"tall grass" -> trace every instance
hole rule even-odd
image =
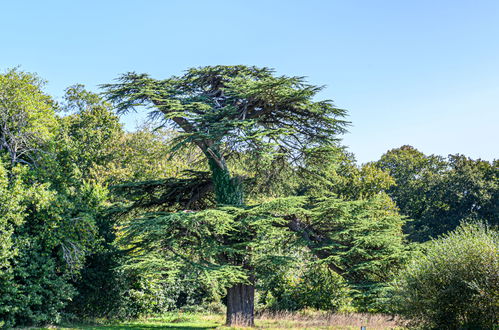
[[[403,328],[405,325],[405,321],[399,318],[388,315],[382,314],[354,313],[333,313],[306,310],[298,312],[264,312],[258,315],[256,323],[258,327],[293,328],[325,328],[329,327],[345,329],[360,329],[361,326],[365,326],[369,329],[390,329]]]

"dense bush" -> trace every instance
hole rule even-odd
[[[392,304],[398,312],[412,320],[416,324],[425,328],[436,329],[490,329],[499,322],[499,233],[482,224],[463,224],[454,231],[428,243],[423,254],[416,258],[401,275],[399,280],[395,287],[395,294],[392,300]]]
[[[78,276],[85,254],[94,247],[94,231],[93,218],[88,214],[78,209],[89,204],[78,206],[76,201],[71,202],[67,197],[48,188],[47,184],[38,183],[32,179],[31,173],[26,166],[17,165],[10,170],[0,161],[0,239],[2,250],[0,254],[0,326],[4,326],[41,324],[61,320],[62,310],[75,294],[71,279]]]
[[[342,310],[350,306],[349,290],[347,285],[341,276],[331,271],[326,265],[318,263],[312,263],[304,267],[299,267],[299,269],[291,269],[282,274],[277,274],[267,286],[269,290],[264,292],[265,308],[272,310],[286,310],[290,311],[299,310],[306,308],[334,311]]]

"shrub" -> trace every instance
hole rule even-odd
[[[288,273],[273,284],[275,285],[270,292],[266,307],[272,310],[283,310],[294,311],[309,308],[316,310],[338,311],[350,308],[351,299],[349,297],[349,290],[346,283],[340,276],[328,269],[326,265],[318,263],[311,263],[304,268],[301,273],[297,270]]]
[[[478,223],[474,224],[463,224],[454,231],[428,243],[424,249],[424,253],[419,256],[402,272],[400,277],[394,288],[394,295],[391,301],[397,312],[407,317],[417,325],[432,329],[490,329],[499,322],[499,234],[485,225]]]

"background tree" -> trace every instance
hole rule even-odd
[[[295,194],[303,194],[318,197],[333,197],[340,198],[344,200],[352,201],[371,198],[387,192],[395,187],[395,181],[386,170],[378,168],[372,164],[365,164],[358,166],[353,154],[349,153],[341,148],[323,154],[319,157],[314,156],[307,159],[306,166],[297,173],[300,179]]]
[[[97,217],[107,196],[105,189],[91,180],[87,162],[81,161],[81,157],[89,154],[75,152],[74,144],[67,138],[66,122],[72,118],[57,118],[54,102],[42,92],[39,80],[32,75],[16,71],[12,71],[0,78],[4,91],[2,124],[7,135],[8,146],[2,149],[2,155],[9,165],[2,165],[2,176],[8,178],[2,189],[2,199],[11,197],[2,206],[1,221],[6,238],[4,248],[12,245],[12,251],[8,257],[1,287],[0,318],[6,326],[38,324],[60,320],[64,308],[76,293],[74,285],[89,253],[99,245],[99,235],[97,225]],[[87,143],[89,148],[91,139],[77,136]]]
[[[2,219],[11,223],[7,228],[12,248],[8,261],[2,272],[0,307],[0,318],[6,327],[17,325],[29,325],[60,320],[63,308],[76,292],[70,283],[73,276],[77,276],[83,264],[84,257],[94,241],[95,234],[92,222],[87,213],[71,214],[80,200],[70,201],[50,188],[49,184],[36,179],[32,170],[25,166],[18,165],[6,173],[10,183],[4,191],[11,195],[11,199],[3,206]],[[16,221],[9,220],[14,214]],[[9,210],[16,213],[9,215]]]
[[[462,155],[450,155],[447,159],[437,156],[427,156],[408,145],[385,153],[375,165],[380,168],[389,172],[396,181],[396,186],[391,187],[388,192],[403,214],[412,219],[407,225],[405,230],[413,240],[424,241],[455,229],[462,220],[486,220],[492,225],[499,224],[497,208],[499,204],[499,168],[496,161],[491,163],[483,160],[473,160]]]
[[[24,220],[24,213],[25,209],[22,203],[23,197],[25,193],[22,183],[19,179],[12,181],[9,180],[9,172],[0,160],[0,298],[0,317],[0,326],[6,326],[10,325],[5,317],[10,306],[6,304],[11,296],[17,294],[16,290],[12,287],[14,261],[19,251],[19,247],[15,243],[15,237],[12,235],[17,227],[21,226]]]
[[[8,158],[12,164],[21,163],[33,164],[35,151],[40,149],[42,145],[53,135],[57,126],[57,122],[54,110],[54,103],[50,97],[42,92],[43,81],[34,74],[23,72],[16,69],[13,69],[4,74],[0,74],[0,150],[5,152]]]
[[[187,170],[202,170],[206,171],[207,167],[199,163],[199,153],[196,147],[186,149],[167,158],[170,153],[171,147],[171,141],[175,136],[175,131],[164,129],[155,129],[152,124],[144,124],[132,132],[125,132],[121,140],[112,149],[114,160],[108,164],[106,168],[108,172],[110,184],[115,185],[127,182],[156,181],[163,179],[188,177]]]

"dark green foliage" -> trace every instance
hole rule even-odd
[[[306,308],[312,308],[320,310],[336,311],[348,309],[351,299],[349,296],[350,290],[342,277],[323,264],[316,262],[312,262],[306,265],[300,264],[288,268],[283,272],[275,274],[268,283],[262,283],[262,303],[264,303],[264,308],[272,310],[284,310],[289,311],[300,310]]]
[[[327,260],[341,268],[346,278],[359,283],[374,282],[385,282],[390,276],[390,271],[400,265],[401,255],[405,252],[404,237],[401,231],[404,220],[397,214],[394,204],[385,196],[379,196],[371,199],[348,202],[337,199],[327,199],[318,203],[318,219],[311,225],[317,233],[326,233],[331,244],[321,249],[323,249],[332,255]]]
[[[10,194],[16,196],[3,206],[2,220],[8,222],[8,243],[15,247],[0,275],[2,282],[1,291],[0,316],[5,326],[41,324],[60,320],[64,308],[76,293],[74,286],[85,263],[85,258],[99,246],[99,235],[96,218],[103,208],[103,203],[107,197],[106,189],[94,180],[92,183],[92,164],[107,162],[107,159],[101,159],[95,145],[104,146],[107,137],[92,139],[92,130],[85,129],[95,124],[94,132],[99,131],[96,135],[102,134],[102,127],[94,123],[107,121],[102,111],[93,114],[94,107],[80,111],[77,115],[66,117],[57,121],[54,110],[47,101],[38,114],[34,112],[18,117],[28,122],[27,128],[36,130],[36,147],[29,148],[29,158],[16,158],[22,163],[29,163],[30,167],[10,166],[5,168],[6,184],[2,193]],[[23,96],[15,100],[20,103],[5,103],[21,114],[35,104],[29,97],[36,85],[19,94]],[[15,212],[15,221],[9,213]],[[12,163],[12,155],[8,154]],[[80,87],[79,92],[85,93]],[[95,157],[93,162],[89,157]]]
[[[75,294],[74,288],[69,283],[68,274],[61,273],[60,267],[61,262],[58,258],[54,258],[49,250],[38,239],[24,238],[15,242],[19,250],[19,255],[13,263],[13,269],[11,281],[7,284],[12,286],[8,295],[2,295],[1,303],[3,311],[0,315],[4,322],[4,326],[41,324],[60,321],[63,308]]]
[[[333,106],[330,101],[313,101],[313,97],[320,91],[320,87],[307,84],[302,77],[276,77],[271,69],[241,66],[216,66],[188,70],[185,75],[160,81],[143,74],[130,73],[122,76],[117,84],[104,85],[109,99],[116,104],[118,111],[125,112],[139,105],[151,106],[154,110],[149,113],[166,125],[172,125],[179,131],[172,151],[177,151],[190,145],[198,147],[210,170],[216,201],[221,205],[244,206],[244,201],[242,181],[228,165],[229,159],[248,156],[256,165],[280,164],[284,161],[295,166],[302,165],[309,149],[322,146],[329,147],[336,145],[336,134],[343,132],[346,124],[341,118],[346,112]],[[215,217],[219,223],[215,228],[222,229],[222,233],[213,232],[214,222],[197,234],[189,232],[189,226],[197,225],[202,220],[177,213],[145,216],[147,223],[157,223],[159,227],[172,229],[162,234],[170,238],[163,247],[177,257],[192,261],[191,256],[184,256],[185,235],[194,235],[187,244],[196,245],[193,256],[203,258],[196,262],[224,276],[229,287],[228,294],[227,324],[253,325],[254,278],[257,270],[252,264],[251,244],[257,247],[260,242],[253,240],[266,230],[275,231],[267,222],[252,222],[252,217],[241,216],[235,208],[230,211],[224,210]],[[136,238],[149,235],[134,226],[129,226],[128,235]],[[215,214],[200,213],[201,217],[209,217]]]
[[[117,84],[104,85],[110,100],[115,103],[119,111],[124,112],[142,104],[154,107],[150,114],[165,125],[173,125],[180,133],[175,139],[174,152],[190,144],[199,147],[202,156],[208,161],[210,170],[218,179],[214,180],[215,192],[218,200],[224,204],[241,204],[241,189],[232,176],[238,169],[227,166],[238,163],[231,160],[241,157],[253,164],[252,172],[261,165],[266,168],[280,169],[284,159],[291,164],[302,164],[308,149],[319,146],[334,146],[337,141],[336,135],[344,131],[345,122],[341,120],[345,112],[334,107],[330,101],[313,102],[313,98],[322,88],[306,84],[303,78],[275,76],[272,69],[240,66],[216,66],[188,70],[185,75],[164,80],[155,80],[146,75],[130,73],[122,76]],[[219,200],[224,195],[227,201]],[[235,191],[226,191],[230,187]],[[257,172],[263,175],[269,174]]]
[[[16,255],[16,247],[12,244],[14,244],[12,235],[15,229],[23,223],[24,219],[24,212],[25,208],[22,204],[24,191],[25,188],[22,181],[19,177],[15,177],[15,180],[9,180],[9,172],[0,158],[0,274],[8,270],[9,268],[11,258]],[[22,167],[15,167],[16,172],[22,171]]]
[[[461,155],[451,155],[446,159],[435,156],[426,156],[409,145],[389,151],[375,165],[387,171],[395,178],[397,185],[388,190],[389,195],[394,199],[403,214],[412,219],[405,229],[412,240],[423,241],[455,229],[462,220],[486,220],[492,225],[499,225],[499,168],[497,162],[492,163],[480,160],[473,160]]]
[[[14,258],[19,254],[19,248],[16,244],[13,234],[16,229],[21,226],[24,220],[24,212],[25,208],[22,204],[26,192],[22,181],[17,177],[9,182],[9,172],[5,167],[4,163],[0,160],[0,326],[7,326],[12,324],[10,311],[13,306],[10,302],[16,297],[17,291],[13,286]],[[16,167],[16,171],[22,170],[21,167]]]
[[[53,151],[44,157],[45,162],[40,168],[39,176],[43,177],[58,190],[60,198],[64,200],[65,219],[80,219],[86,222],[87,228],[79,231],[77,236],[66,236],[74,242],[84,242],[87,246],[80,254],[81,264],[76,275],[71,278],[70,284],[76,288],[77,294],[65,309],[68,313],[80,316],[106,316],[119,305],[119,280],[112,269],[118,266],[118,251],[112,244],[115,238],[114,231],[114,219],[106,209],[109,197],[108,191],[105,185],[109,179],[108,166],[114,160],[113,147],[118,144],[123,134],[118,118],[111,110],[110,105],[106,103],[96,94],[86,91],[82,85],[75,85],[66,90],[65,101],[63,109],[71,113],[60,119],[61,125],[51,146]],[[72,222],[73,226],[79,222]]]
[[[178,293],[172,287],[164,283],[164,279],[160,277],[149,277],[136,272],[119,270],[128,257],[114,242],[116,221],[120,215],[131,213],[137,208],[144,209],[161,209],[175,210],[181,207],[198,207],[207,202],[204,197],[211,183],[202,172],[191,171],[188,175],[196,175],[195,180],[175,178],[143,182],[134,182],[114,186],[114,196],[104,196],[113,198],[117,203],[107,211],[99,203],[93,206],[95,222],[99,233],[97,246],[88,257],[80,276],[73,282],[79,293],[65,310],[79,317],[108,316],[125,318],[151,313],[155,313],[171,308],[175,305],[172,293],[182,295],[194,286],[191,283]],[[106,183],[122,183],[123,179],[147,178],[156,172],[161,179],[163,169],[154,169],[154,173],[143,173],[144,167],[151,161],[164,167],[162,162],[149,158],[152,155],[164,156],[163,148],[167,147],[170,136],[161,132],[153,133],[146,128],[134,133],[129,134],[122,131],[117,118],[106,103],[96,95],[85,91],[81,85],[67,89],[65,109],[74,113],[64,118],[55,152],[56,158],[52,166],[62,166],[53,172],[62,176],[49,178],[53,182],[58,182],[63,187],[71,189],[73,199],[78,199],[82,194],[82,180],[86,180],[91,187],[101,187],[102,192],[106,193],[107,189],[100,186]],[[173,167],[177,165],[173,160],[165,165]],[[132,206],[120,207],[124,202],[130,202]]]
[[[150,181],[132,182],[111,187],[114,193],[128,201],[130,205],[122,210],[122,212],[131,211],[137,209],[160,209],[164,210],[195,209],[199,210],[215,205],[213,194],[213,185],[209,173],[197,171],[185,171],[185,178],[173,178]]]
[[[118,276],[114,269],[119,265],[116,251],[108,247],[103,250],[96,251],[86,258],[84,266],[77,281],[72,282],[77,293],[72,300],[65,308],[65,312],[77,318],[95,318],[99,317],[120,318],[120,314],[117,312],[122,304],[122,297],[121,295],[124,284],[124,279]]]
[[[165,264],[174,260],[189,264],[202,270],[211,277],[228,285],[246,281],[250,274],[249,270],[258,272],[260,263],[275,262],[284,262],[286,257],[280,249],[275,249],[283,239],[294,233],[288,232],[286,215],[296,212],[307,212],[301,207],[306,200],[298,198],[278,199],[258,206],[246,208],[236,207],[224,207],[196,212],[184,211],[173,213],[151,213],[130,222],[126,228],[123,245],[131,244],[136,247],[140,257],[142,253],[164,251]],[[161,259],[153,259],[157,262]]]
[[[9,166],[2,163],[0,172],[0,194],[3,201],[0,213],[2,232],[2,243],[0,278],[0,320],[6,327],[18,324],[28,325],[60,319],[63,308],[75,293],[70,283],[72,277],[77,276],[83,264],[84,258],[95,242],[95,230],[92,212],[100,197],[97,190],[88,185],[80,184],[79,193],[72,196],[64,192],[72,189],[52,183],[44,174],[46,168],[54,164],[51,159],[50,146],[59,128],[53,101],[41,91],[42,83],[35,75],[13,70],[0,77],[1,101],[0,118],[2,142],[0,149],[0,157],[9,161]],[[5,259],[3,247],[10,250]]]
[[[290,212],[306,212],[301,206],[306,202],[303,198],[278,199],[253,207],[239,207],[227,206],[195,212],[189,211],[153,213],[145,214],[140,218],[131,220],[125,228],[121,245],[133,248],[130,253],[130,267],[153,273],[162,275],[163,281],[172,282],[179,278],[179,271],[184,270],[195,274],[202,302],[207,303],[218,300],[226,293],[226,288],[234,285],[252,283],[256,279],[267,276],[271,265],[282,265],[292,260],[283,243],[295,236],[286,226],[287,220],[281,218]]]
[[[186,263],[203,271],[223,286],[243,281],[253,274],[264,283],[275,283],[275,272],[296,260],[296,253],[305,246],[322,260],[321,264],[337,274],[320,273],[332,281],[330,290],[338,290],[339,299],[343,293],[338,276],[345,278],[349,286],[359,292],[355,301],[359,309],[376,309],[376,292],[383,288],[397,270],[403,266],[407,253],[401,229],[404,221],[396,212],[394,205],[386,197],[378,196],[369,200],[359,201],[345,201],[334,198],[324,199],[318,203],[310,203],[307,198],[276,199],[254,207],[244,208],[227,207],[197,212],[153,213],[132,221],[126,229],[126,243],[137,247],[139,260],[149,253],[163,251],[164,264],[171,260]],[[320,303],[304,296],[304,286],[281,294],[275,299],[282,300],[300,297],[302,306],[318,307]],[[340,306],[333,294],[336,303],[324,301],[322,306]],[[161,258],[155,258],[156,267],[161,267]],[[269,284],[258,284],[267,287],[270,293]],[[281,301],[275,304],[288,304]]]
[[[151,114],[162,120],[171,120],[182,132],[178,143],[193,142],[205,152],[218,149],[224,159],[236,151],[241,152],[251,150],[269,151],[271,149],[288,154],[292,150],[302,150],[313,145],[335,141],[334,136],[343,130],[344,123],[336,118],[343,116],[345,112],[334,107],[329,101],[313,102],[312,97],[319,92],[322,88],[306,84],[301,77],[276,77],[271,69],[240,66],[216,66],[188,70],[184,76],[161,80],[155,80],[146,75],[130,73],[122,76],[118,84],[105,85],[110,99],[117,104],[118,110],[126,111],[139,104],[154,105],[155,109]]]
[[[417,254],[412,262],[400,276],[395,284],[391,305],[394,310],[411,319],[416,324],[433,329],[491,329],[499,323],[499,233],[482,224],[477,224],[463,224],[454,231],[426,244],[421,254]]]
[[[72,277],[77,276],[83,264],[83,258],[92,245],[94,236],[93,222],[82,213],[78,218],[71,215],[73,204],[48,188],[46,184],[34,183],[27,167],[18,166],[10,171],[10,185],[2,193],[15,193],[15,198],[10,201],[9,209],[14,212],[18,222],[11,222],[8,240],[14,247],[13,252],[5,262],[0,273],[1,286],[0,305],[0,318],[6,327],[21,324],[26,325],[60,320],[63,308],[76,293],[70,283]],[[9,219],[9,214],[5,213],[1,219]],[[9,212],[8,208],[3,211]]]
[[[220,288],[217,282],[209,279],[198,269],[189,265],[170,261],[165,263],[164,257],[152,254],[138,256],[132,256],[122,263],[116,270],[120,278],[120,294],[117,307],[113,312],[112,317],[127,318],[133,318],[155,314],[160,314],[166,311],[195,307],[201,309],[211,303],[220,301]]]
[[[314,208],[315,217],[294,223],[300,227],[304,243],[332,270],[343,277],[351,287],[359,293],[355,295],[354,305],[361,310],[377,310],[377,299],[380,292],[386,284],[403,265],[408,257],[408,252],[404,236],[401,229],[405,219],[398,214],[394,205],[386,195],[379,195],[369,199],[353,201],[346,201],[335,198],[322,199]]]
[[[378,298],[382,295],[385,285],[404,264],[410,252],[402,231],[405,220],[398,212],[396,206],[385,193],[394,184],[394,180],[385,172],[370,164],[357,166],[352,155],[340,149],[321,149],[308,155],[305,168],[299,169],[298,188],[297,193],[314,197],[310,207],[314,213],[313,217],[298,219],[291,223],[293,231],[302,236],[303,245],[308,248],[333,271],[343,277],[352,289],[351,295],[355,297],[353,302],[357,309],[365,311],[376,311],[380,309]]]

